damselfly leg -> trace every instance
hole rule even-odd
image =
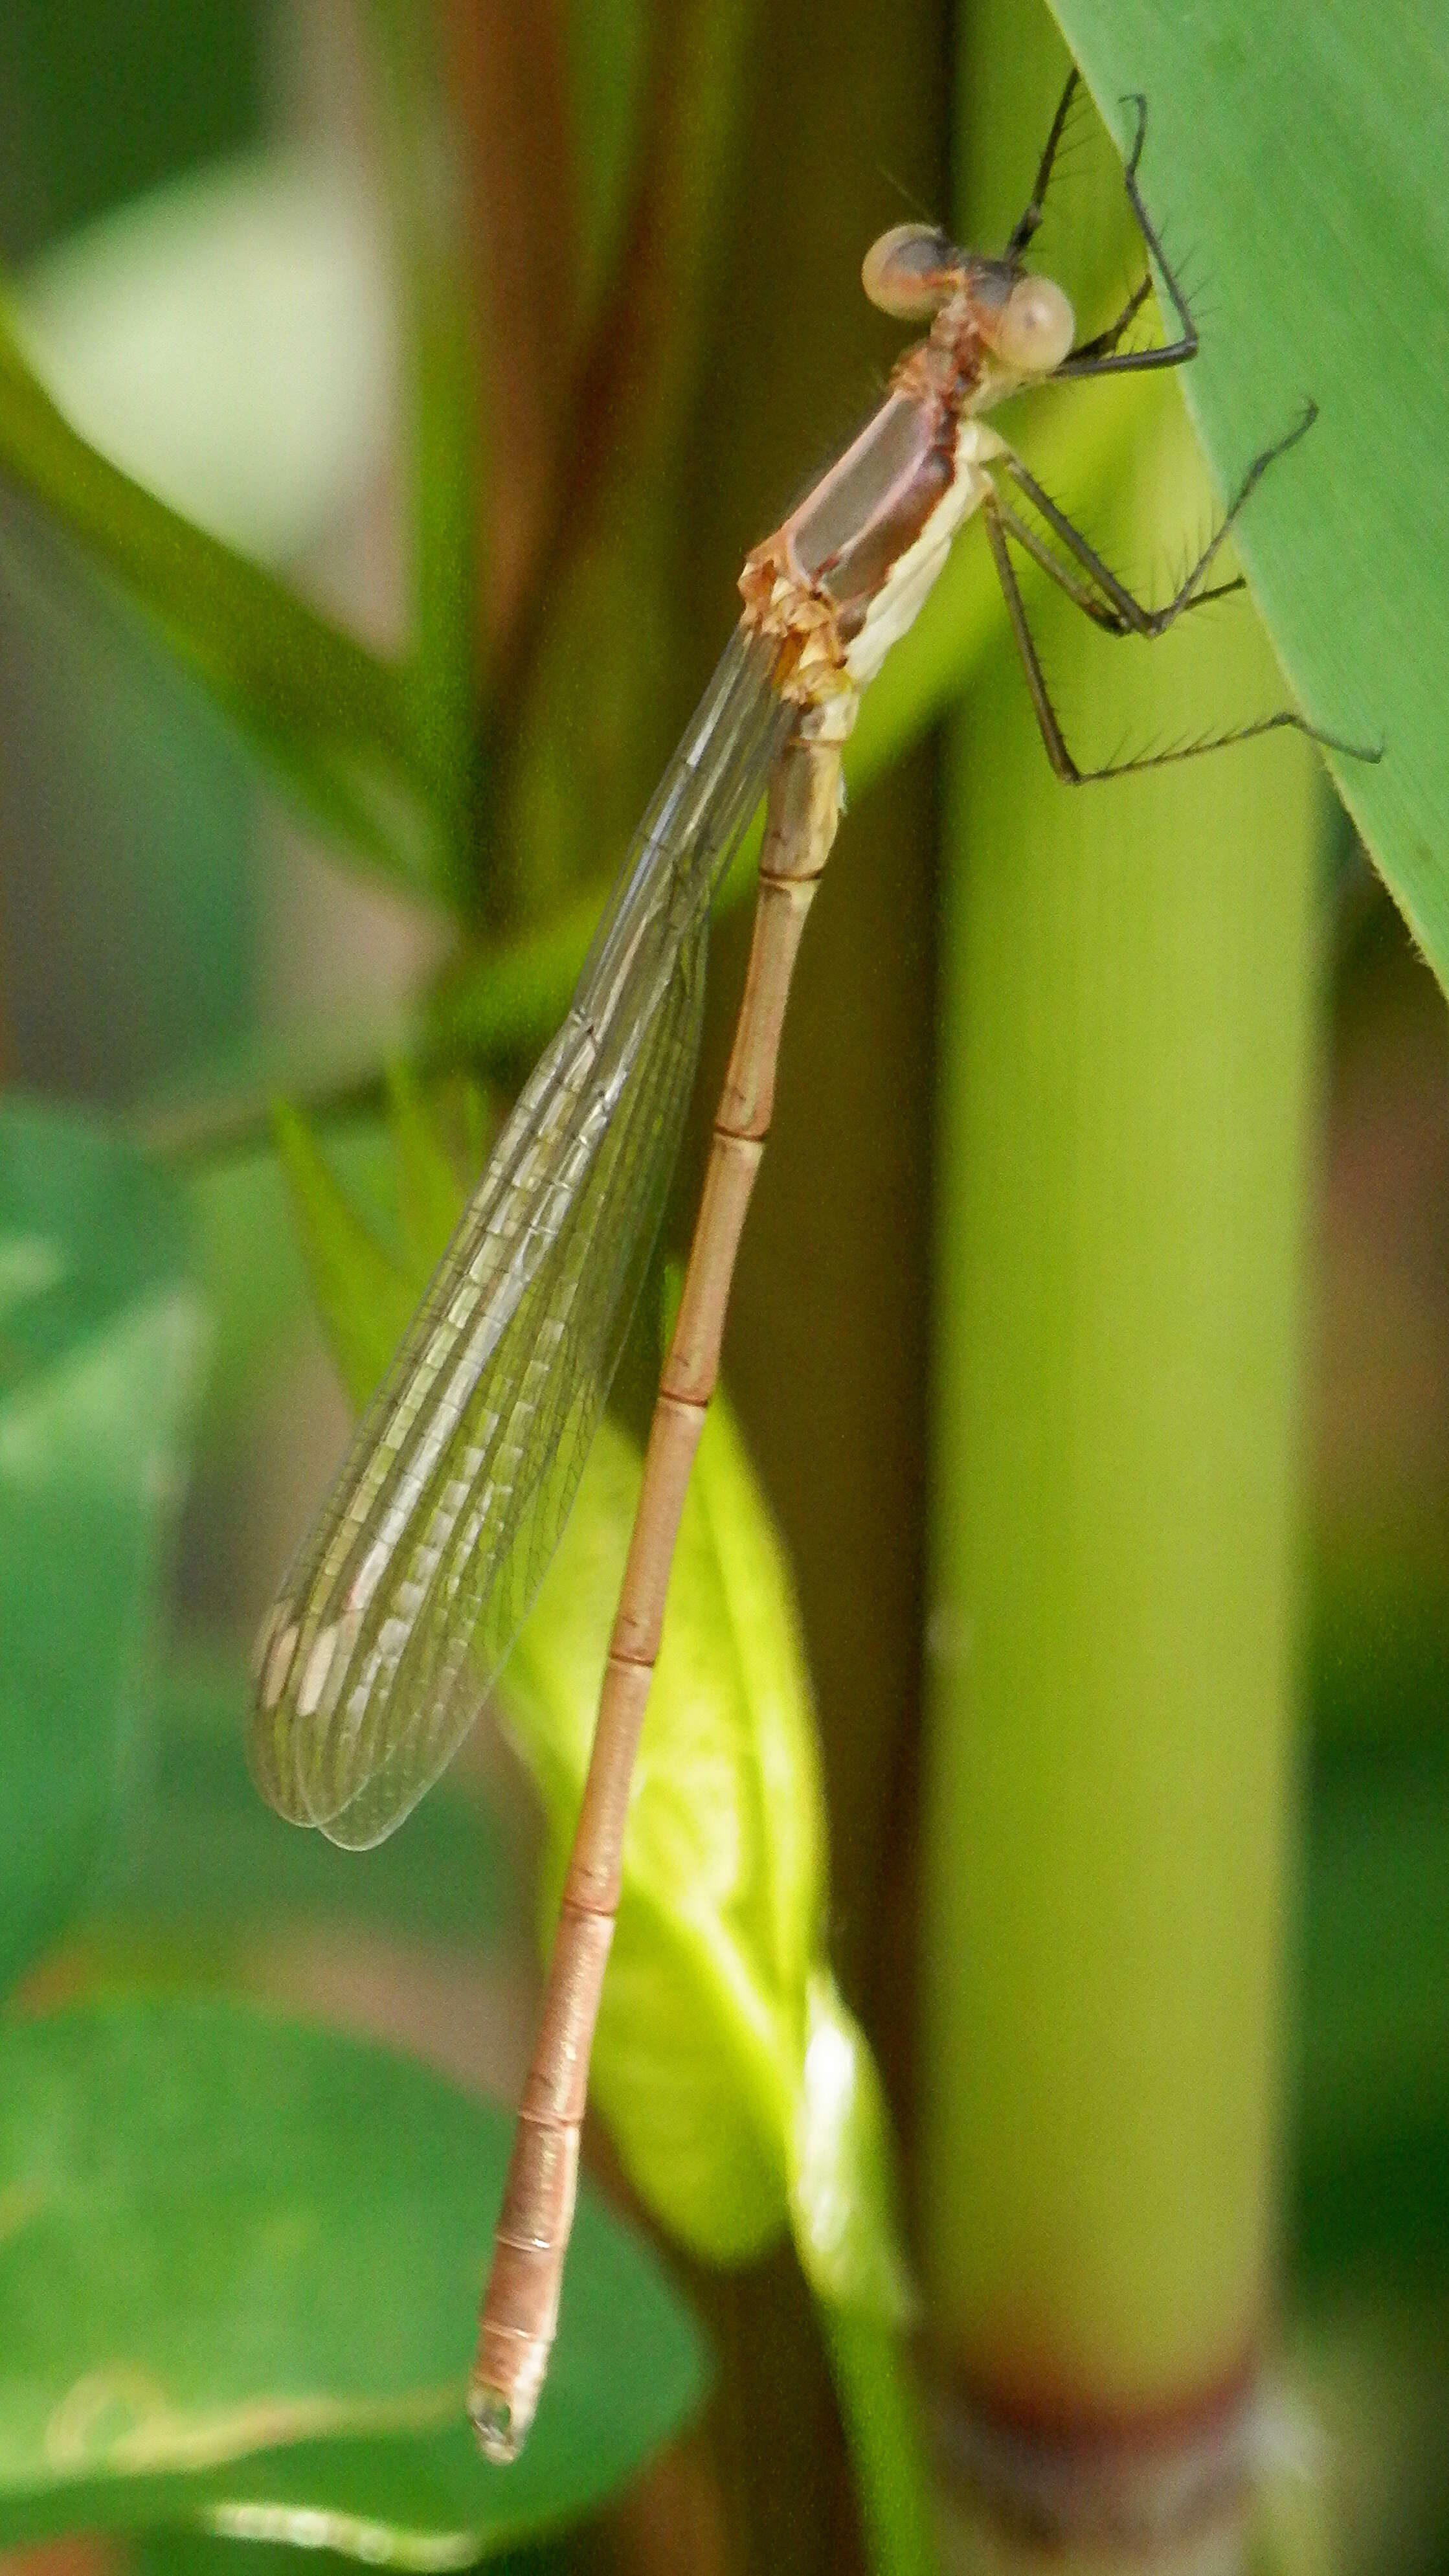
[[[1004,258],[1012,263],[1019,260],[1042,223],[1046,199],[1059,150],[1074,101],[1080,88],[1080,75],[1074,64],[1069,73],[1046,141],[1028,202],[1012,231],[1004,250]]]
[[[1138,599],[1014,454],[1008,450],[997,462],[999,472],[1007,474],[1079,565],[1082,573],[1075,573],[1007,502],[999,496],[985,507],[1082,612],[1109,634],[1159,638],[1186,612],[1243,589],[1242,576],[1203,589],[1202,582],[1244,508],[1269,468],[1295,446],[1317,419],[1317,406],[1310,403],[1288,433],[1253,460],[1220,524],[1172,597],[1155,609]]]
[[[1151,265],[1110,326],[1074,349],[1057,372],[1058,378],[1085,378],[1123,372],[1148,372],[1181,365],[1197,355],[1199,338],[1182,286],[1169,263],[1138,186],[1137,173],[1146,136],[1147,110],[1145,97],[1135,93],[1126,103],[1136,107],[1137,124],[1133,147],[1124,168],[1124,188],[1151,264],[1155,266],[1178,324],[1177,338],[1141,349],[1123,350],[1119,344],[1151,291]],[[1038,191],[1044,189],[1078,74],[1071,73],[1038,181]],[[1033,209],[1039,224],[1040,212],[1034,193]]]
[[[982,502],[987,534],[1048,758],[1063,782],[1078,784],[1166,765],[1282,729],[1291,729],[1346,755],[1374,759],[1380,755],[1317,729],[1295,710],[1286,709],[1178,748],[1087,769],[1078,764],[1066,744],[1027,616],[1009,544],[1017,544],[1082,613],[1108,634],[1156,640],[1188,612],[1243,589],[1241,576],[1204,587],[1204,581],[1232,528],[1266,472],[1304,436],[1318,415],[1311,401],[1289,431],[1254,458],[1220,524],[1169,600],[1154,608],[1133,593],[1014,453],[1005,448],[994,461],[993,475],[1008,478],[1071,560],[1067,560],[996,488]],[[1152,292],[1151,267],[1108,328],[1074,347],[1054,374],[1054,381],[1175,367],[1194,357],[1200,344],[1191,311],[1142,198],[1137,177],[1147,130],[1146,100],[1135,93],[1136,133],[1124,170],[1125,190],[1146,250],[1179,325],[1177,338],[1155,346],[1124,351],[1119,344]],[[1073,68],[1062,93],[1028,203],[1009,237],[1006,258],[1017,262],[1043,222],[1045,200],[1081,76]]]
[[[982,516],[1043,741],[1054,771],[1066,783],[1077,784],[1162,767],[1286,728],[1350,757],[1377,761],[1382,749],[1352,744],[1311,724],[1298,710],[1286,708],[1187,745],[1090,768],[1079,766],[1067,745],[1047,685],[1007,540],[1017,543],[1082,613],[1107,634],[1158,640],[1186,613],[1243,589],[1242,576],[1205,588],[1200,585],[1244,507],[1268,469],[1304,436],[1317,415],[1311,403],[1293,428],[1252,462],[1223,520],[1173,596],[1154,609],[1136,597],[1010,451],[997,460],[998,471],[1009,475],[1082,569],[1064,560],[998,492],[983,502]]]

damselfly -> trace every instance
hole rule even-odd
[[[685,1283],[660,1387],[534,2060],[521,2107],[468,2404],[485,2452],[512,2459],[534,2415],[556,2323],[594,2024],[613,1930],[631,1771],[657,1651],[678,1517],[718,1363],[733,1261],[770,1120],[777,1049],[797,945],[840,818],[842,752],[863,689],[917,613],[963,521],[983,517],[1049,758],[1071,782],[1191,756],[1177,750],[1089,771],[1074,763],[1049,697],[1015,576],[1015,543],[1102,628],[1152,637],[1226,587],[1206,583],[1224,536],[1264,471],[1306,429],[1311,413],[1253,463],[1221,527],[1171,601],[1150,610],[1117,579],[983,416],[1012,392],[1052,381],[1174,366],[1195,354],[1197,333],[1138,191],[1146,109],[1140,99],[1125,188],[1178,331],[1164,346],[1123,345],[1148,293],[1147,276],[1108,330],[1077,345],[1068,297],[1024,268],[1075,87],[1073,75],[1059,108],[1028,205],[999,258],[975,256],[926,225],[899,226],[876,243],[863,265],[866,293],[891,315],[930,326],[899,363],[877,412],[779,529],[750,555],[740,580],[744,613],[632,845],[563,1023],[523,1093],[260,1640],[252,1751],[257,1778],[281,1812],[353,1847],[375,1843],[404,1817],[454,1752],[512,1642],[563,1527],[621,1348],[675,1154],[699,1039],[710,896],[763,794],[768,800],[753,948]],[[1331,741],[1286,709],[1220,740],[1291,726]]]

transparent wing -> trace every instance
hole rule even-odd
[[[512,1643],[561,1532],[611,1380],[658,1221],[690,1088],[702,1007],[709,894],[756,804],[788,716],[769,688],[769,657],[737,632],[644,821],[607,908],[565,1023],[532,1075],[265,1628],[249,1747],[260,1786],[281,1812],[353,1847],[377,1842],[400,1821],[450,1758]]]

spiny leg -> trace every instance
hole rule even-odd
[[[1158,347],[1123,352],[1117,344],[1145,301],[1150,287],[1150,273],[1128,300],[1113,325],[1073,351],[1056,371],[1057,378],[1100,376],[1116,372],[1142,372],[1180,365],[1198,354],[1198,336],[1186,299],[1146,208],[1136,177],[1147,131],[1146,97],[1136,92],[1125,102],[1136,106],[1138,128],[1124,171],[1125,189],[1150,260],[1155,263],[1179,325],[1179,337]]]
[[[1078,375],[1094,371],[1083,366],[1081,362],[1106,356],[1115,350],[1151,293],[1151,278],[1146,273],[1141,282],[1125,303],[1114,322],[1090,341],[1080,344],[1073,351],[1069,362]],[[1183,347],[1181,357],[1190,356],[1194,352]]]
[[[1008,534],[1020,534],[1022,523],[993,492],[984,505],[983,516],[1011,626],[1047,755],[1055,773],[1064,783],[1081,784],[1160,768],[1287,728],[1346,756],[1376,762],[1382,755],[1382,745],[1369,749],[1318,729],[1296,710],[1282,709],[1240,727],[1177,748],[1083,769],[1075,760],[1067,744],[1049,692],[1008,545]],[[1067,595],[1099,624],[1107,622],[1098,612],[1104,607],[1069,575],[1060,582]],[[1175,604],[1174,614],[1204,603],[1209,594],[1183,597]],[[1138,631],[1155,638],[1164,628],[1151,624],[1138,630],[1108,624],[1110,632]],[[1040,563],[1048,550],[1028,546]],[[1056,566],[1054,576],[1068,573],[1066,567]]]
[[[1069,73],[1044,149],[1028,203],[1009,237],[1004,254],[1007,261],[1018,260],[1043,221],[1044,202],[1072,103],[1080,81],[1080,74],[1074,64]]]
[[[1079,543],[1073,550],[1090,560],[1091,572],[1079,572],[1057,555],[1038,532],[998,493],[995,511],[1006,531],[1080,611],[1106,633],[1119,637],[1130,633],[1151,634],[1163,631],[1149,622],[1156,612],[1145,612],[1147,623],[1132,622],[1095,586],[1105,580],[1116,587],[1115,578],[1076,529],[1072,531]],[[1230,595],[1246,587],[1241,575],[1233,579],[1177,599],[1171,604],[1173,617]]]
[[[1171,599],[1155,610],[1136,598],[1015,455],[1008,450],[997,461],[1083,570],[1087,586],[1095,595],[1091,605],[1054,553],[1008,509],[1013,534],[1078,606],[1109,633],[1160,636],[1188,609],[1242,588],[1241,576],[1204,591],[1200,584],[1251,496],[1270,467],[1297,444],[1317,418],[1317,405],[1310,402],[1290,430],[1253,460],[1219,526]]]

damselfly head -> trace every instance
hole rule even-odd
[[[1073,308],[1065,293],[1049,278],[1017,274],[1000,306],[994,312],[986,298],[973,298],[973,316],[984,340],[1005,367],[1024,377],[1048,377],[1070,354],[1076,330]]]
[[[892,317],[904,321],[927,321],[933,317],[959,288],[963,255],[938,228],[918,222],[898,224],[879,237],[869,250],[862,265],[862,283],[869,302]]]
[[[1025,274],[1015,260],[986,259],[955,246],[941,230],[919,222],[896,226],[876,240],[863,262],[862,281],[869,300],[895,319],[928,322],[959,298],[986,347],[1015,375],[1038,377],[1048,375],[1069,355],[1076,327],[1069,298],[1049,279]]]

